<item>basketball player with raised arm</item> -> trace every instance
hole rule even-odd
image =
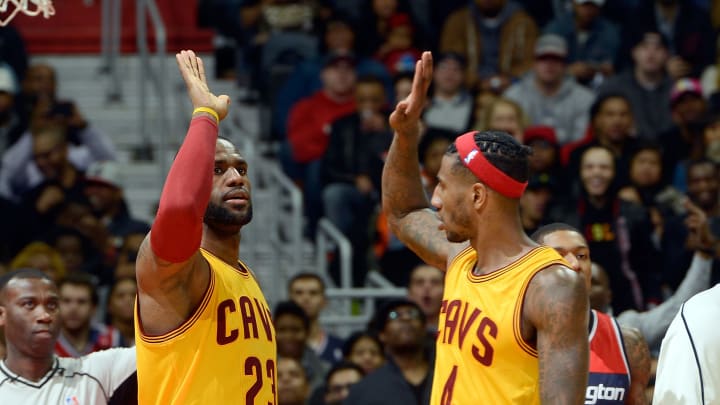
[[[541,404],[581,404],[584,400],[588,374],[588,294],[582,276],[574,271],[554,249],[540,246],[525,235],[518,213],[518,201],[527,183],[527,157],[531,150],[503,132],[471,132],[458,137],[443,158],[431,202],[437,211],[431,209],[422,187],[418,159],[419,123],[432,75],[432,55],[426,51],[416,65],[411,94],[397,105],[389,120],[395,133],[383,173],[383,207],[394,233],[427,263],[445,271],[445,288],[439,322],[431,404],[438,405],[484,403]]]
[[[136,264],[138,291],[135,313],[139,400],[140,404],[184,404],[277,403],[276,374],[276,341],[269,308],[253,274],[239,258],[240,229],[252,219],[251,187],[247,174],[248,164],[230,142],[218,137],[218,122],[227,115],[229,100],[227,96],[214,96],[207,87],[203,63],[192,51],[183,51],[175,56],[194,109],[188,132],[166,179],[155,221],[139,252]]]

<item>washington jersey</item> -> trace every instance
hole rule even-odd
[[[521,333],[522,309],[525,293],[532,277],[538,272],[554,264],[568,265],[554,249],[542,246],[533,249],[515,262],[491,273],[478,276],[473,273],[477,256],[475,250],[469,247],[455,257],[448,268],[445,280],[445,290],[439,320],[439,328],[436,345],[437,350],[431,401],[432,405],[489,404],[539,404],[539,378],[537,350],[523,339]]]
[[[623,404],[630,393],[630,370],[620,328],[615,320],[608,315],[592,310],[590,318],[589,347],[590,353],[588,386],[586,392],[585,405],[600,405]]]
[[[152,404],[164,405],[173,404],[277,404],[276,349],[275,334],[269,309],[260,288],[251,272],[242,262],[238,262],[241,269],[236,269],[207,251],[201,249],[201,254],[209,264],[211,275],[209,285],[199,306],[187,320],[172,331],[160,336],[149,336],[142,333],[139,320],[139,304],[136,300],[136,339],[138,374],[139,403],[143,405]]]
[[[41,404],[54,405],[96,405],[107,404],[110,398],[115,393],[116,389],[133,375],[136,369],[135,359],[136,357],[134,348],[112,349],[96,352],[80,358],[64,358],[54,357],[52,368],[37,382],[26,379],[16,374],[9,369],[4,361],[0,361],[0,403],[18,405],[37,405]]]

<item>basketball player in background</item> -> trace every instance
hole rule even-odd
[[[458,137],[443,158],[432,200],[437,212],[431,210],[421,183],[418,158],[419,122],[432,76],[432,56],[426,51],[416,65],[411,94],[397,105],[389,120],[395,133],[383,173],[382,195],[383,207],[393,232],[428,264],[445,271],[445,289],[440,314],[431,404],[476,403],[480,397],[484,403],[561,404],[582,404],[587,383],[588,363],[587,318],[589,313],[586,287],[582,278],[551,248],[539,246],[524,234],[518,211],[518,201],[527,183],[529,149],[504,132],[472,132]]]
[[[256,280],[248,267],[239,259],[240,229],[252,219],[252,208],[247,163],[231,143],[218,137],[218,122],[227,115],[229,98],[212,94],[207,86],[203,62],[191,51],[183,51],[175,56],[194,109],[187,135],[168,174],[162,193],[156,218],[139,251],[136,264],[138,295],[135,312],[139,399],[142,404],[182,404],[277,403],[276,350],[275,335],[268,306]]]
[[[642,335],[636,328],[620,327],[615,318],[591,308],[588,328],[590,349],[589,379],[585,397],[585,404],[615,404],[642,405],[647,403],[645,392],[650,376],[650,356],[648,347]],[[571,226],[563,223],[554,223],[539,228],[531,237],[534,241],[552,247],[567,260],[575,270],[584,276],[587,289],[589,293],[592,277],[590,251],[587,241],[579,231]]]

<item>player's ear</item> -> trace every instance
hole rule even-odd
[[[5,319],[6,317],[6,309],[4,306],[0,305],[0,326],[4,326],[6,321]]]
[[[488,196],[488,189],[485,183],[477,182],[473,184],[472,188],[473,206],[475,210],[479,210],[486,204]]]

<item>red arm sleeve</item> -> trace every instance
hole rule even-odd
[[[159,258],[174,263],[187,261],[201,245],[203,217],[210,198],[218,127],[214,120],[208,117],[201,116],[192,119],[187,135],[168,174],[161,196],[157,215],[151,229],[150,240],[153,251]]]

